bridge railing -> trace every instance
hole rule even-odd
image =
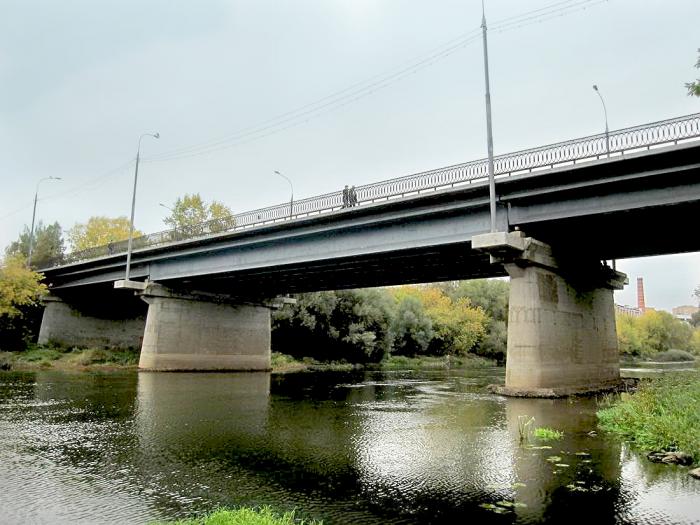
[[[494,160],[494,171],[496,176],[505,176],[595,160],[605,156],[619,156],[639,150],[694,139],[700,139],[700,113],[609,132],[607,140],[604,133],[497,156]],[[204,238],[223,233],[326,212],[343,210],[343,191],[337,191],[321,195],[282,204],[245,212],[183,228],[168,230],[133,238],[133,249],[151,248],[193,239]],[[472,183],[487,177],[487,159],[473,161],[360,186],[355,188],[358,205]],[[71,253],[47,263],[46,268],[68,263],[83,261],[115,254],[126,253],[128,241],[121,241]]]

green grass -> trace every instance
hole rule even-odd
[[[604,403],[604,408],[598,411],[599,424],[602,429],[617,434],[645,451],[682,451],[692,455],[696,462],[700,461],[700,378],[696,375],[677,374],[642,382],[637,392],[632,394],[621,394],[619,401],[611,402],[609,397]]]
[[[139,351],[131,349],[112,349],[78,348],[33,345],[23,352],[3,353],[3,359],[7,361],[11,368],[27,369],[42,368],[56,368],[65,369],[91,367],[126,367],[138,365]]]
[[[563,432],[551,428],[545,427],[534,428],[533,435],[537,438],[544,441],[558,440],[563,437]]]
[[[258,509],[243,508],[233,509],[219,509],[211,513],[201,517],[168,522],[161,522],[152,525],[322,525],[322,522],[313,520],[312,521],[304,520],[295,517],[294,511],[278,514],[274,512],[268,507],[262,507]]]

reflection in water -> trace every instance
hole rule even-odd
[[[272,505],[281,510],[297,507],[303,515],[325,519],[325,523],[563,523],[576,518],[601,523],[696,523],[700,486],[680,468],[653,465],[605,436],[591,433],[596,427],[595,399],[547,400],[510,399],[485,393],[485,385],[502,379],[501,369],[468,372],[313,374],[274,376],[267,374],[121,374],[1,373],[0,378],[0,513],[2,523],[144,523],[156,519],[172,519],[224,505]],[[550,427],[565,432],[562,440],[544,443],[533,438],[521,445],[517,420],[522,416],[535,417],[534,427]]]

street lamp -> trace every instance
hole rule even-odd
[[[606,143],[607,157],[610,158],[610,143],[609,132],[607,112],[606,106],[603,98],[599,90],[597,85],[592,85],[593,89],[595,90],[599,97],[602,103],[604,111],[605,121],[605,129]]]
[[[59,177],[48,176],[39,180],[36,187],[35,194],[31,227],[29,241],[27,265],[29,267],[31,266],[31,262],[33,251],[33,242],[35,223],[36,211],[38,196],[39,187],[42,182],[48,180],[63,180]]]
[[[138,142],[133,190],[131,212],[129,238],[128,236],[127,256],[125,278],[125,280],[128,284],[130,273],[130,269],[132,246],[134,226],[134,220],[135,206],[138,172],[140,156],[140,151],[141,141],[144,137],[149,136],[159,140],[159,132],[154,134],[146,133],[141,135]]]
[[[290,186],[291,193],[290,202],[290,219],[292,219],[293,213],[293,186],[291,181],[289,178],[279,171],[275,170],[274,173],[286,179]]]
[[[174,210],[168,206],[162,203],[159,203],[159,207],[160,206],[168,210],[173,213],[174,213]]]

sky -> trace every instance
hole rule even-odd
[[[177,0],[42,0],[1,0],[0,47],[0,248],[9,244],[31,220],[33,199],[39,179],[51,176],[64,179],[40,183],[37,219],[69,228],[94,216],[129,216],[135,154],[140,134],[159,132],[161,139],[143,139],[135,223],[142,232],[161,231],[168,206],[185,193],[200,193],[205,200],[218,199],[237,212],[286,202],[290,186],[273,172],[277,169],[293,180],[295,199],[484,157],[486,153],[482,48],[478,32],[481,19],[480,0],[210,0],[197,2]],[[700,3],[696,0],[486,0],[495,150],[499,154],[600,132],[605,128],[602,106],[591,85],[597,84],[606,102],[611,130],[700,111],[700,99],[688,97],[683,84],[698,77],[694,67],[700,42]],[[692,291],[700,282],[700,253],[618,261],[618,269],[628,273],[632,285],[615,295],[617,303],[635,304],[635,278],[644,277],[648,305],[664,309],[693,302]],[[424,58],[444,50],[443,56],[379,82]],[[510,19],[527,12],[525,19]]]

